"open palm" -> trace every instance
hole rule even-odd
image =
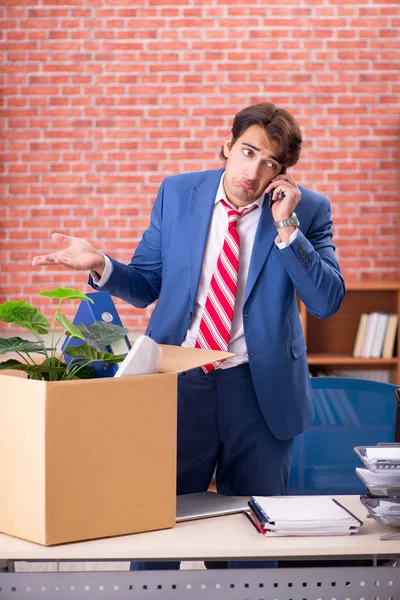
[[[35,266],[46,265],[60,265],[68,269],[77,270],[88,270],[95,269],[99,266],[104,265],[104,260],[102,254],[93,248],[93,246],[86,240],[78,237],[68,236],[58,233],[52,233],[52,240],[63,248],[55,252],[44,255],[34,257],[31,263]]]

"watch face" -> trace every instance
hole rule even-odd
[[[293,225],[297,227],[299,225],[299,221],[295,212],[293,212],[291,216],[291,220]]]

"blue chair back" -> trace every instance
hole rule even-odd
[[[398,386],[386,383],[345,377],[315,377],[310,379],[313,392],[315,419],[308,430],[296,437],[288,491],[288,495],[307,495],[359,494],[369,492],[356,474],[355,468],[363,466],[353,449],[355,446],[372,445],[382,442],[395,442],[395,436],[397,399],[394,393]]]

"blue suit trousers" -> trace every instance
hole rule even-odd
[[[177,455],[177,495],[207,491],[215,470],[217,491],[225,495],[286,495],[294,439],[281,440],[273,436],[261,412],[252,382],[249,364],[245,363],[236,367],[215,370],[206,374],[199,368],[180,374],[178,380],[178,432]],[[158,563],[132,563],[131,569],[178,568],[179,562]],[[271,566],[270,561],[234,562],[229,567],[244,566],[250,567]],[[279,406],[279,396],[270,400]]]

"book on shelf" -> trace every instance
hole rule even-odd
[[[353,349],[353,354],[352,352],[353,357],[360,358],[361,356],[361,351],[364,337],[367,324],[368,317],[368,313],[362,313],[360,316]]]
[[[353,349],[352,356],[356,358],[392,358],[394,354],[395,342],[398,324],[398,315],[381,312],[375,312],[371,313],[363,313],[360,315]]]
[[[398,315],[394,313],[389,315],[389,317],[386,331],[386,335],[384,341],[382,353],[382,357],[388,359],[393,357],[396,337],[398,325]]]
[[[386,313],[378,313],[378,320],[374,339],[373,340],[371,351],[371,358],[380,358],[382,355],[384,342],[386,335],[387,327],[389,319],[389,315]]]
[[[375,312],[368,314],[367,323],[364,335],[363,340],[361,351],[361,358],[370,358],[372,355],[372,350],[374,339],[376,335],[377,328],[379,319],[379,313]]]

